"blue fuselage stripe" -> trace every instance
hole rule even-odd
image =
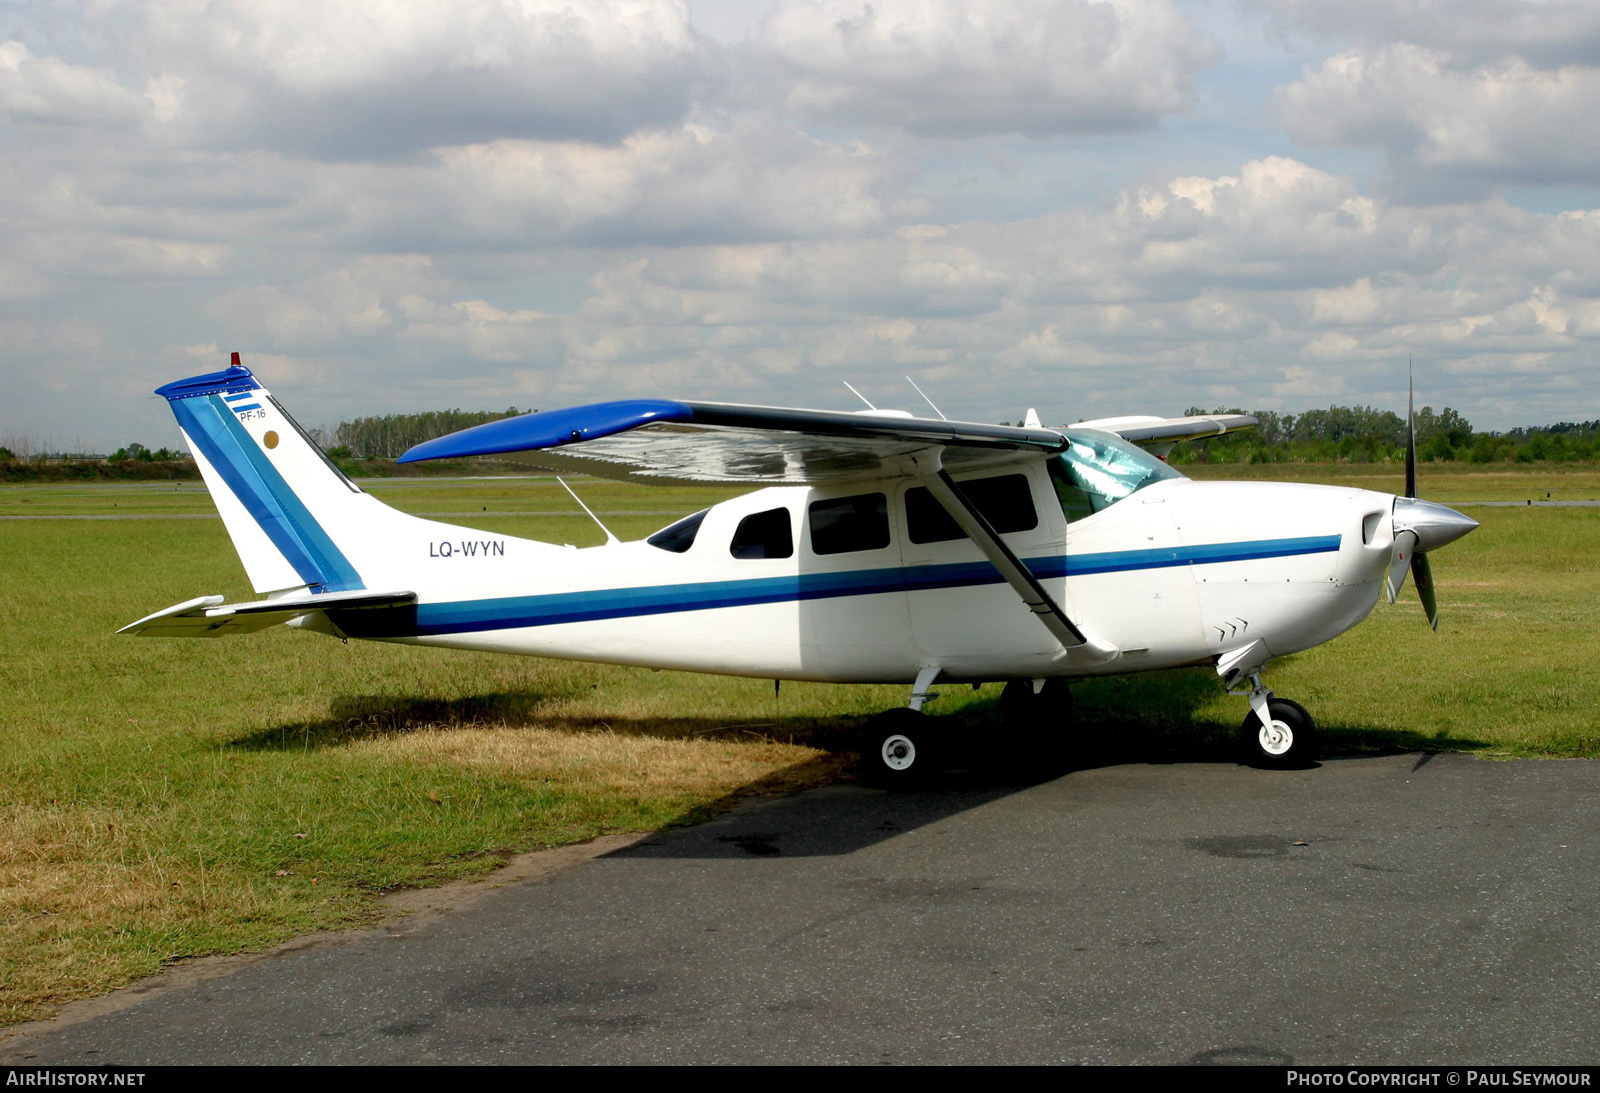
[[[985,561],[672,585],[648,586],[417,605],[416,633],[420,636],[532,627],[721,608],[999,584],[1002,576]],[[1123,551],[1080,555],[1055,555],[1025,559],[1026,566],[1041,580],[1189,565],[1205,565],[1338,551],[1342,537],[1332,535],[1148,550]]]
[[[359,575],[234,416],[220,396],[212,395],[173,399],[170,404],[180,425],[303,581],[326,591],[358,590],[365,587]]]

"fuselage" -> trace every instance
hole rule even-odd
[[[1081,629],[1117,654],[1092,666],[1073,662],[978,550],[911,475],[834,487],[764,488],[713,507],[644,541],[575,549],[429,522],[397,538],[388,554],[393,573],[368,572],[367,583],[415,589],[416,608],[327,613],[336,631],[354,637],[735,675],[844,682],[907,682],[934,665],[946,681],[972,681],[1120,673],[1205,663],[1256,640],[1276,657],[1325,642],[1365,618],[1378,599],[1394,542],[1392,495],[1347,488],[1297,484],[1196,482],[1164,469],[1131,487],[1068,474],[1042,457],[994,472],[956,475],[1004,540]]]

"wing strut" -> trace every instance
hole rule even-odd
[[[1087,636],[1076,626],[1027,567],[1010,549],[980,511],[969,500],[941,464],[940,449],[912,457],[920,479],[1061,646],[1066,657],[1076,664],[1102,663],[1118,655],[1119,650]]]

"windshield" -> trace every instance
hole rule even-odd
[[[1049,469],[1056,493],[1069,522],[1078,520],[1104,509],[1155,481],[1184,477],[1160,460],[1134,445],[1110,434],[1085,430],[1068,432],[1069,450],[1049,460]]]

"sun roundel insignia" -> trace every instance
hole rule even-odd
[[[263,442],[266,448],[271,449],[276,448],[279,442],[279,437],[276,431],[269,430],[263,437]]]

